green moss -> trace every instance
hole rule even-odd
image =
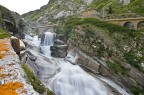
[[[32,71],[28,66],[29,65],[23,64],[22,63],[22,68],[23,68],[27,76],[29,81],[33,87],[35,91],[40,92],[38,93],[42,94],[46,91],[47,91],[47,95],[55,95],[52,91],[46,88],[45,87],[40,80],[36,77]]]
[[[0,29],[0,39],[7,38],[11,36],[10,34],[5,31],[1,28]]]
[[[47,95],[55,95],[54,92],[50,91],[52,90],[47,89]]]
[[[42,94],[43,93],[47,90],[46,89],[45,87],[41,82],[34,74],[26,64],[23,64],[22,67],[27,75],[28,79],[33,87],[34,89],[35,90],[40,93]]]

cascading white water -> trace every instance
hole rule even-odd
[[[55,37],[55,33],[49,32],[45,32],[45,35],[43,45],[46,46],[52,46],[54,42]]]
[[[97,79],[96,79],[89,75],[84,71],[77,65],[73,65],[71,64],[67,61],[65,61],[62,59],[64,61],[58,61],[58,62],[61,68],[61,71],[57,74],[56,74],[52,80],[49,85],[54,91],[56,94],[57,95],[107,95],[107,90],[103,84]],[[48,57],[50,57],[51,56],[50,47],[51,46],[53,45],[54,41],[55,34],[50,32],[46,32],[44,38],[43,42],[42,43],[43,46],[41,46],[42,53]]]
[[[77,65],[73,65],[68,62],[64,61],[61,61],[60,63],[61,71],[57,74],[55,76],[49,84],[50,88],[57,94],[55,95],[109,95],[107,90],[103,83],[97,79],[96,79],[88,74]]]
[[[40,45],[42,51],[44,55],[48,56],[49,59],[50,61],[41,61],[40,59],[36,61],[37,66],[46,67],[46,68],[45,68],[39,69],[42,75],[40,75],[45,77],[46,73],[50,71],[47,70],[53,71],[55,71],[51,69],[54,68],[48,64],[51,61],[56,63],[56,64],[59,63],[59,65],[61,68],[60,72],[55,75],[51,80],[47,79],[45,84],[52,89],[55,93],[57,95],[112,95],[101,81],[96,78],[93,77],[87,73],[81,68],[77,65],[73,65],[70,63],[71,62],[73,63],[74,63],[76,58],[70,57],[69,55],[68,59],[69,58],[68,61],[64,60],[65,59],[52,59],[52,61],[49,57],[50,57],[50,46],[52,46],[54,42],[55,34],[50,32],[46,32],[44,37],[43,44],[38,44],[39,42],[38,38],[39,37],[35,36],[32,41],[32,38],[28,36],[27,38],[31,41],[29,42],[35,43],[35,45]],[[130,94],[125,94],[125,92],[121,91],[122,89],[118,90],[120,91],[124,94],[121,95],[128,95]],[[49,82],[48,86],[47,83],[47,82]],[[49,67],[48,70],[47,67],[48,67]],[[120,88],[118,87],[117,87],[118,89]],[[42,62],[43,64],[40,63]],[[50,75],[49,77],[51,77]],[[105,80],[104,78],[103,80]],[[114,87],[116,87],[115,85]],[[33,49],[32,50],[33,52]],[[42,65],[44,66],[41,66]]]
[[[35,46],[39,46],[41,41],[38,39],[38,36],[34,36],[33,38],[33,42],[32,42]]]
[[[53,45],[56,34],[51,32],[45,32],[44,37],[44,39],[42,43],[42,46],[40,46],[41,48],[42,53],[46,56],[49,57],[51,57],[50,45],[51,47]]]

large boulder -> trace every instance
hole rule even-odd
[[[20,54],[20,42],[18,38],[17,37],[13,37],[12,35],[11,39],[11,43],[14,50],[17,54]]]
[[[67,39],[65,35],[66,34],[58,34],[57,33],[56,38],[62,40],[60,41],[66,42],[66,38]]]
[[[65,58],[67,56],[67,52],[68,46],[66,45],[53,45],[55,46],[51,46],[50,49],[52,51],[51,54],[52,57],[61,58]]]
[[[20,39],[24,39],[25,37],[24,33],[23,33],[25,25],[25,21],[24,20],[18,13],[14,12],[12,12],[13,17],[15,21],[15,26],[17,31],[14,33],[14,36],[18,37]]]

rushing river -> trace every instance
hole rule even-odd
[[[98,79],[90,75],[86,72],[80,67],[77,65],[73,65],[69,62],[64,60],[65,59],[57,60],[56,57],[53,61],[53,62],[57,62],[60,67],[60,71],[52,78],[51,79],[47,85],[49,87],[54,91],[56,95],[114,95],[112,94],[111,94],[107,87],[106,88],[103,82],[102,82]],[[31,39],[33,44],[40,47],[41,51],[42,54],[51,60],[51,56],[50,45],[51,47],[54,43],[55,38],[55,34],[50,32],[46,32],[43,39],[39,40],[37,36],[33,37],[33,39],[29,38],[30,39]],[[127,95],[129,94],[125,94],[123,95]]]

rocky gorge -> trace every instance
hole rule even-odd
[[[11,51],[16,56],[12,56],[11,54],[7,53],[7,49],[0,50],[1,55],[0,55],[2,66],[0,69],[2,72],[1,76],[6,75],[7,79],[1,80],[1,84],[7,84],[11,79],[15,81],[16,80],[23,83],[19,87],[23,84],[24,90],[16,91],[21,95],[22,91],[26,93],[24,95],[82,95],[143,95],[144,91],[144,62],[144,50],[143,46],[144,42],[143,38],[144,36],[143,29],[144,25],[141,23],[141,29],[137,30],[129,29],[128,27],[124,27],[116,25],[103,21],[107,17],[111,18],[116,15],[120,15],[116,17],[126,17],[129,15],[135,17],[132,12],[138,16],[143,16],[143,13],[138,13],[133,9],[128,9],[132,6],[140,2],[133,0],[135,1],[125,0],[113,0],[107,1],[99,0],[75,0],[69,1],[61,0],[50,0],[48,4],[42,7],[38,10],[27,13],[22,15],[23,19],[19,14],[12,12],[10,18],[7,17],[7,13],[2,12],[2,19],[1,30],[0,34],[5,35],[1,38],[10,37],[11,35],[16,36],[11,38],[11,45],[9,44],[10,39],[6,42],[4,39],[4,43],[8,43]],[[121,7],[121,11],[118,13],[116,8],[117,6]],[[18,76],[12,72],[16,69]],[[132,14],[126,14],[127,11]],[[17,71],[16,67],[21,69]],[[6,71],[2,68],[8,68]],[[123,16],[119,14],[124,13]],[[4,59],[8,57],[8,60]],[[21,64],[19,64],[21,59]],[[23,46],[20,44],[23,43]],[[11,47],[12,44],[13,50]]]

